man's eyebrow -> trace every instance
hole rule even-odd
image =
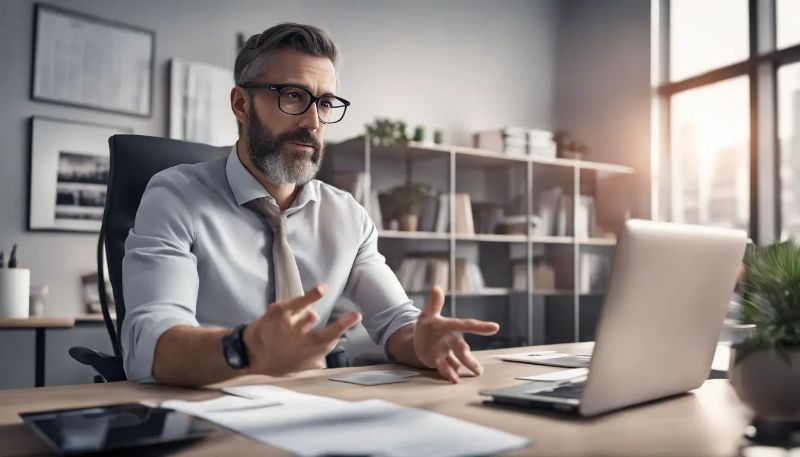
[[[300,83],[287,82],[289,83],[285,83],[282,85],[293,87],[302,88],[312,93],[313,95],[313,91],[310,88],[310,87],[304,84]],[[336,94],[332,92],[326,92],[320,95],[321,96],[335,96]]]

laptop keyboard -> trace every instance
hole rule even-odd
[[[585,383],[583,381],[578,383],[569,383],[563,384],[551,390],[539,391],[533,394],[539,396],[547,396],[560,398],[577,399],[581,399]]]
[[[541,360],[541,364],[551,364],[556,366],[571,367],[584,368],[584,367],[588,368],[590,364],[590,357],[586,356],[566,356],[562,357]]]

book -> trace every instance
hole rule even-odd
[[[473,235],[475,233],[474,226],[474,222],[469,194],[465,193],[457,193],[454,195],[455,215],[455,234]]]
[[[531,215],[527,217],[524,215],[510,215],[502,218],[499,223],[500,233],[507,234],[516,234],[527,235],[528,232],[535,233],[536,227],[540,221],[540,217],[537,215]]]
[[[529,155],[538,157],[551,158],[556,157],[556,145],[553,132],[545,130],[511,126],[498,129],[477,132],[473,136],[473,143],[474,147],[512,155]]]
[[[341,172],[334,175],[334,185],[337,187],[350,193],[357,202],[367,209],[368,214],[376,226],[378,230],[383,230],[383,219],[378,191],[371,190],[367,199],[367,190],[369,182],[369,175],[364,172]]]
[[[377,230],[383,230],[383,218],[379,198],[378,192],[374,190],[370,192],[370,203],[368,207],[368,213],[370,217],[375,225]]]
[[[559,200],[556,218],[555,235],[558,236],[571,236],[572,234],[573,206],[572,197],[568,195],[561,195]]]
[[[451,283],[450,273],[451,274],[449,257],[444,257],[440,254],[429,254],[418,256],[411,256],[404,259],[395,273],[402,287],[407,291],[415,293],[430,290],[434,285],[438,285],[447,292],[451,288],[460,292],[475,292],[485,289],[485,282],[479,267],[476,263],[463,258],[455,259],[454,283]]]
[[[436,220],[434,230],[437,233],[447,233],[449,229],[449,209],[450,201],[449,194],[443,193],[438,196],[438,200]]]
[[[484,149],[500,153],[509,154],[527,154],[528,143],[527,134],[527,129],[522,128],[506,127],[506,128],[483,131],[475,133],[473,137],[473,143],[476,148]]]
[[[559,205],[561,200],[562,190],[559,186],[543,192],[542,192],[538,202],[536,213],[539,217],[539,222],[534,229],[534,236],[552,236],[556,233],[557,223],[557,218],[559,214]]]
[[[485,288],[485,282],[481,271],[477,264],[473,262],[466,263],[467,277],[467,286],[469,291],[479,291]]]
[[[555,290],[556,288],[555,268],[545,262],[538,262],[533,264],[532,273],[532,278],[531,290],[548,291]]]
[[[611,266],[611,261],[609,256],[598,253],[582,252],[580,255],[580,262],[578,276],[578,289],[580,293],[601,293],[605,291],[609,278]]]
[[[575,225],[575,236],[582,239],[589,238],[595,232],[596,224],[596,220],[595,201],[593,196],[582,195],[579,197]]]
[[[493,203],[478,203],[476,202],[471,204],[475,222],[475,233],[490,234],[498,233],[499,226],[505,216],[505,210],[501,205]]]
[[[436,222],[439,198],[437,195],[431,195],[425,197],[420,205],[418,220],[418,231],[425,232],[434,232],[436,227]]]

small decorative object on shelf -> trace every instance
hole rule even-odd
[[[45,301],[49,293],[49,285],[37,285],[30,287],[30,317],[40,317],[44,316]]]
[[[435,129],[433,133],[433,140],[434,144],[440,145],[443,144],[443,131],[440,129]]]
[[[787,423],[800,424],[800,331],[800,246],[793,239],[757,249],[748,259],[744,281],[744,298],[742,302],[742,323],[754,325],[752,333],[733,345],[729,375],[731,383],[740,399],[754,411],[756,419],[773,423]]]
[[[373,145],[387,146],[404,145],[408,142],[408,137],[406,133],[406,129],[407,125],[405,121],[399,120],[394,121],[388,118],[376,118],[372,123],[365,126],[367,133],[371,140]]]
[[[396,216],[399,221],[399,226],[400,230],[413,232],[417,230],[417,212],[420,204],[428,194],[429,186],[421,183],[406,183],[406,184],[392,188],[389,195],[397,212]]]
[[[557,146],[557,156],[561,158],[574,159],[584,159],[591,149],[581,140],[576,137],[568,131],[558,131],[552,136]]]
[[[97,272],[86,274],[81,276],[82,289],[84,302],[86,306],[87,313],[92,314],[96,314],[102,312],[101,303],[98,285],[99,277]],[[113,313],[114,300],[113,295],[110,293],[111,289],[110,279],[106,278],[106,298]]]
[[[414,130],[413,138],[413,141],[418,142],[423,142],[425,139],[425,134],[426,132],[425,127],[421,126],[416,126]]]

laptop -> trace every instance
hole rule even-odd
[[[531,382],[502,389],[482,391],[483,395],[491,396],[494,403],[555,411],[584,416],[592,416],[626,407],[683,393],[699,387],[707,379],[729,300],[734,289],[741,266],[747,241],[746,232],[739,230],[635,220],[628,220],[625,225],[618,244],[607,294],[599,317],[594,348],[585,379],[557,382]]]

